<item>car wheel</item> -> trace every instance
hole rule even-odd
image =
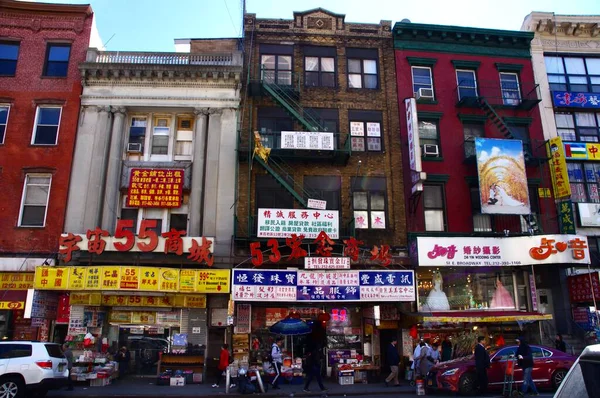
[[[0,398],[20,398],[24,396],[24,384],[20,379],[16,378],[5,378],[0,381]]]
[[[567,370],[563,369],[558,369],[553,373],[551,381],[554,389],[557,389],[564,379],[567,373]]]
[[[458,390],[461,395],[473,395],[477,392],[476,383],[476,378],[474,374],[470,373],[465,373],[460,377],[459,381]]]

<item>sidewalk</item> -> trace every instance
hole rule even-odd
[[[132,377],[122,381],[117,381],[111,385],[103,387],[91,387],[85,384],[76,385],[74,391],[59,390],[49,392],[47,397],[58,398],[121,397],[190,397],[194,396],[211,397],[244,397],[249,396],[239,394],[237,388],[232,389],[227,395],[223,386],[213,389],[210,384],[194,384],[181,387],[157,386],[154,378],[140,378]],[[407,394],[415,395],[415,387],[409,387],[408,382],[403,381],[400,387],[385,387],[384,383],[372,384],[341,385],[329,380],[324,380],[324,385],[328,389],[327,396],[363,396]],[[303,392],[303,385],[280,384],[280,390],[270,390],[261,396],[269,397],[285,396],[310,397],[318,397],[322,396],[316,381],[312,382],[310,394]]]

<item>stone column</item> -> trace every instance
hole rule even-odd
[[[206,164],[204,184],[204,200],[202,232],[203,236],[212,237],[216,236],[217,202],[218,198],[217,192],[219,177],[219,163],[220,151],[221,129],[221,119],[222,109],[209,109],[208,134],[206,157]]]
[[[193,153],[192,174],[189,205],[189,224],[187,236],[200,236],[201,232],[202,212],[203,184],[205,165],[205,150],[208,122],[208,109],[202,109],[198,108],[193,111],[196,116],[194,130],[194,144]]]
[[[93,165],[90,171],[90,175],[88,197],[85,204],[87,208],[83,232],[88,229],[93,229],[101,225],[101,220],[102,214],[107,166],[110,144],[110,139],[112,128],[112,116],[110,106],[102,106],[98,108],[98,122],[96,126],[92,156],[92,161]],[[89,154],[84,155],[89,157]],[[77,166],[73,165],[74,169]]]
[[[112,235],[114,232],[117,215],[120,214],[119,202],[120,198],[119,190],[121,169],[123,160],[123,142],[124,122],[126,109],[122,107],[117,108],[113,108],[114,118],[108,159],[102,215],[102,229],[108,230]]]

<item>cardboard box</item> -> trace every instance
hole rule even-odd
[[[194,373],[193,376],[193,382],[196,383],[202,383],[203,381],[203,374],[201,373]]]
[[[170,386],[185,386],[185,378],[183,377],[171,377],[170,380]]]

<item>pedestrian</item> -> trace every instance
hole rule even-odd
[[[485,337],[480,335],[477,339],[478,343],[475,348],[475,361],[476,375],[477,381],[479,388],[479,393],[483,395],[487,392],[488,382],[487,370],[490,366],[490,359],[487,351],[484,344]]]
[[[452,337],[447,335],[446,336],[441,346],[442,347],[441,358],[442,362],[448,361],[452,359],[452,352],[453,348],[452,343]]]
[[[518,366],[523,369],[523,382],[521,392],[522,395],[525,395],[531,389],[531,395],[539,395],[538,391],[532,378],[532,372],[534,364],[533,360],[532,351],[530,347],[522,336],[517,339],[518,346],[516,354],[518,361]]]
[[[416,346],[413,353],[413,361],[411,367],[411,368],[417,376],[419,367],[418,360],[418,359],[420,355],[421,348],[421,344],[420,344],[423,340],[422,338],[419,343],[418,342]]]
[[[71,391],[74,389],[73,386],[72,376],[73,358],[73,353],[71,349],[68,344],[69,343],[64,343],[62,346],[63,353],[67,361],[68,376],[67,381],[67,391]]]
[[[418,373],[420,377],[424,379],[427,375],[429,371],[431,366],[431,361],[427,358],[430,358],[430,352],[429,345],[425,341],[421,341],[420,344],[421,347],[418,359]]]
[[[322,361],[322,351],[319,346],[314,345],[310,350],[306,359],[307,377],[303,391],[306,392],[310,392],[309,387],[314,377],[316,377],[318,385],[322,392],[327,391],[323,384],[321,373]]]
[[[129,351],[126,346],[122,346],[118,354],[117,355],[116,360],[118,364],[119,370],[119,374],[118,378],[121,379],[125,376],[128,371],[129,364],[131,357],[131,355]]]
[[[220,351],[219,362],[217,366],[217,370],[216,383],[212,384],[212,388],[218,388],[226,370],[229,365],[230,361],[230,354],[228,350],[228,344],[223,344]],[[236,387],[233,383],[230,387]]]
[[[390,368],[390,372],[389,376],[385,380],[385,384],[387,388],[392,380],[394,381],[394,386],[398,386],[400,385],[398,377],[400,358],[397,347],[397,338],[394,338],[391,342],[387,349],[387,361]]]
[[[281,367],[283,362],[281,350],[281,347],[283,343],[283,337],[278,337],[271,347],[271,362],[273,367],[275,371],[275,376],[272,381],[272,389],[279,389],[278,383],[281,373]]]
[[[566,343],[565,343],[561,334],[556,334],[555,341],[555,348],[558,350],[566,353]]]

